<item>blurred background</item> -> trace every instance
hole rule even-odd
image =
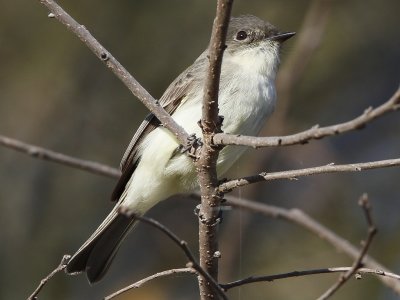
[[[93,160],[117,167],[127,144],[147,111],[83,44],[54,19],[47,18],[48,11],[36,1],[0,1],[0,55],[2,59],[0,75],[0,134],[84,159]],[[298,35],[285,45],[282,62],[282,71],[296,72],[297,78],[289,83],[280,78],[276,115],[267,124],[263,135],[284,135],[307,129],[315,124],[328,125],[352,119],[369,106],[378,106],[389,98],[399,85],[400,71],[400,2],[396,0],[307,1],[303,0],[236,0],[232,15],[254,14],[288,31],[297,31]],[[101,222],[113,205],[108,200],[116,180],[30,157],[0,146],[0,299],[24,299],[33,291],[41,279],[58,264],[63,254],[72,254]],[[198,57],[208,44],[215,8],[214,1],[189,0],[151,1],[72,1],[59,2],[77,21],[84,25],[135,77],[155,97],[160,97],[171,81]],[[392,168],[359,173],[321,175],[290,181],[261,183],[234,191],[236,196],[288,208],[299,207],[320,222],[356,245],[366,236],[366,223],[356,200],[366,191],[369,195],[379,233],[370,250],[371,255],[394,272],[400,273],[400,168]],[[239,210],[226,210],[221,230],[221,280],[225,282],[251,275],[271,274],[306,269],[351,265],[352,260],[315,236],[292,224]],[[316,166],[333,162],[337,164],[395,158],[400,155],[400,114],[392,113],[368,125],[365,129],[299,146],[250,150],[229,174],[230,178],[264,172]],[[153,228],[140,224],[124,243],[109,272],[100,284],[90,287],[83,275],[74,277],[58,274],[40,295],[40,299],[99,299],[128,284],[161,270],[184,266],[186,259],[173,243]],[[249,285],[229,292],[230,299],[314,299],[336,280],[337,275],[322,275]],[[197,217],[192,213],[197,203],[176,198],[161,203],[148,214],[175,231],[197,253]],[[117,299],[198,299],[197,282],[193,276],[183,275],[155,280],[143,287],[125,294]],[[351,281],[338,292],[335,299],[399,299],[396,295],[376,278],[365,276],[361,281]],[[304,21],[311,8],[315,10],[314,19],[321,18],[312,29],[322,31],[322,40],[315,39],[316,48],[311,57],[303,56],[298,67],[290,69],[285,63],[293,61],[293,51],[301,37]]]

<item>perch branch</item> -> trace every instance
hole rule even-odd
[[[218,229],[220,206],[222,199],[221,194],[217,193],[218,181],[216,168],[216,164],[220,148],[212,145],[212,139],[214,134],[221,131],[221,122],[218,112],[218,97],[220,77],[223,53],[226,47],[225,43],[230,17],[233,0],[218,0],[217,5],[216,15],[213,26],[209,47],[209,66],[207,72],[204,90],[201,125],[204,144],[200,152],[200,156],[196,163],[196,168],[201,195],[201,203],[199,213],[199,245],[200,265],[214,280],[218,281],[218,255],[216,255],[218,250]],[[218,297],[215,289],[207,278],[200,276],[199,280],[200,298],[203,300],[214,299]]]

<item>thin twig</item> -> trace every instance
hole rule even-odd
[[[188,268],[192,268],[207,281],[207,283],[216,293],[218,295],[223,299],[228,299],[224,292],[220,287],[217,281],[204,269],[200,265],[196,260],[193,255],[188,246],[186,241],[182,240],[175,234],[165,226],[157,221],[153,219],[141,216],[134,214],[129,214],[129,216],[132,216],[141,222],[146,223],[156,228],[162,232],[166,235],[177,245],[182,249],[189,261],[187,265]]]
[[[114,73],[124,84],[131,92],[135,96],[153,113],[162,124],[174,134],[181,144],[185,145],[189,137],[188,133],[179,125],[171,117],[159,104],[136,80],[112,55],[109,51],[104,48],[90,33],[85,27],[76,21],[67,13],[53,0],[39,0],[40,3],[47,7],[52,14],[52,17],[56,19],[64,25],[71,31]]]
[[[292,209],[287,209],[280,207],[270,205],[228,195],[226,195],[226,204],[231,206],[245,209],[254,212],[260,213],[266,216],[285,220],[295,224],[309,231],[336,248],[338,252],[341,252],[355,259],[359,256],[359,249],[343,238],[335,233],[331,230],[315,220],[301,210],[296,208]],[[364,263],[368,268],[382,270],[386,273],[390,273],[392,272],[375,260],[367,255],[364,258]],[[400,282],[387,277],[378,277],[382,282],[400,295]]]
[[[312,269],[313,270],[296,271],[285,273],[271,275],[259,276],[253,276],[249,277],[239,280],[224,284],[219,285],[226,291],[232,288],[241,286],[247,284],[259,282],[271,282],[275,280],[285,279],[293,277],[296,277],[312,275],[332,273],[343,272],[349,272],[353,267],[336,267],[334,268]],[[374,275],[387,277],[393,279],[400,280],[400,275],[380,270],[375,269],[363,268],[359,268],[356,273],[365,274],[370,274]]]
[[[214,134],[221,131],[221,122],[219,118],[218,99],[220,76],[223,55],[230,17],[233,0],[218,0],[216,15],[213,26],[209,47],[209,62],[204,89],[202,114],[201,125],[204,144],[200,152],[200,157],[196,163],[196,167],[202,200],[199,212],[199,244],[200,266],[217,281],[218,275],[218,262],[219,258],[216,254],[218,250],[218,237],[219,207],[222,200],[221,194],[216,193],[218,185],[218,178],[216,168],[217,160],[220,148],[212,145],[212,139]],[[219,296],[215,293],[215,288],[208,283],[200,275],[199,280],[200,296],[201,300],[214,299]]]
[[[112,299],[129,290],[139,288],[150,281],[157,278],[169,276],[177,274],[186,273],[197,274],[196,270],[192,268],[180,268],[176,269],[172,269],[160,272],[157,273],[142,279],[124,288],[117,291],[116,292],[105,297],[104,300],[108,300]]]
[[[360,197],[359,204],[362,208],[364,212],[368,227],[368,233],[367,238],[365,242],[363,240],[362,245],[363,245],[358,257],[357,257],[352,266],[347,272],[341,275],[335,284],[331,286],[328,290],[319,297],[318,300],[324,300],[329,298],[355,274],[356,274],[363,265],[362,262],[368,250],[377,231],[376,227],[372,219],[371,208],[368,198],[367,194],[365,194]]]
[[[266,172],[255,175],[232,180],[220,184],[219,191],[224,193],[238,187],[240,187],[263,181],[268,181],[282,179],[286,179],[295,180],[299,177],[320,174],[343,172],[357,172],[367,170],[400,166],[400,157],[395,159],[392,159],[368,162],[364,163],[358,163],[339,165],[330,164],[323,166],[293,170],[274,172],[268,173]]]
[[[400,107],[400,87],[391,97],[388,101],[374,109],[372,107],[368,108],[359,116],[351,120],[346,122],[324,127],[320,127],[316,125],[309,129],[292,135],[284,136],[262,137],[244,136],[221,133],[216,134],[213,138],[213,143],[216,145],[243,145],[256,148],[260,147],[281,146],[300,144],[304,144],[313,139],[320,139],[324,137],[336,135],[365,127],[366,124],[390,112],[397,111]]]
[[[36,289],[27,299],[28,300],[36,300],[38,299],[38,295],[42,289],[53,276],[59,272],[65,269],[66,266],[69,259],[70,259],[70,255],[64,255],[59,265],[50,273],[44,278],[42,279],[40,283]]]
[[[84,160],[73,157],[57,152],[40,147],[30,144],[14,139],[4,136],[0,135],[0,145],[10,148],[33,157],[58,163],[71,167],[79,169],[93,173],[114,178],[117,178],[121,175],[119,170],[106,165],[100,163],[87,160]]]

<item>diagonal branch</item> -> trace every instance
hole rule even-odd
[[[242,208],[254,212],[260,213],[269,217],[285,220],[304,228],[335,247],[339,251],[355,259],[359,256],[359,249],[346,240],[318,222],[299,209],[287,209],[279,207],[244,199],[229,195],[226,196],[227,204],[233,207]],[[392,273],[381,264],[369,256],[364,256],[364,264],[369,268],[380,270],[385,273]],[[400,281],[385,277],[378,277],[382,282],[392,289],[400,296]]]
[[[252,283],[261,282],[271,282],[277,280],[311,275],[348,272],[352,270],[352,267],[337,267],[333,268],[329,268],[306,270],[300,271],[296,271],[285,273],[271,275],[259,276],[252,276],[225,284],[220,284],[221,287],[226,291],[230,289]],[[363,268],[358,268],[357,273],[363,274],[367,274],[376,275],[383,278],[388,278],[398,280],[400,280],[400,275],[393,273],[375,269]]]
[[[366,241],[362,241],[363,246],[358,256],[354,262],[351,268],[345,273],[340,276],[336,283],[329,288],[325,293],[318,298],[318,300],[325,300],[332,296],[335,292],[349,280],[363,265],[362,261],[366,255],[369,248],[371,244],[373,239],[377,232],[377,228],[376,228],[372,219],[371,211],[371,207],[366,194],[365,194],[360,197],[359,204],[362,207],[367,221],[368,229],[368,235]]]
[[[357,172],[365,170],[400,166],[400,157],[395,159],[392,159],[368,162],[364,163],[358,163],[339,165],[330,164],[323,166],[294,170],[267,173],[265,172],[255,175],[232,180],[222,183],[218,188],[220,192],[225,193],[235,188],[263,181],[268,181],[282,179],[288,179],[293,180],[299,177],[321,174],[344,172]]]
[[[186,273],[197,274],[197,271],[192,268],[180,268],[178,269],[172,269],[160,272],[157,273],[142,279],[124,288],[117,291],[110,295],[105,297],[104,300],[109,300],[114,298],[129,290],[139,288],[150,281],[157,278],[169,276],[173,275],[178,274]]]
[[[174,233],[165,226],[157,221],[153,219],[141,216],[134,214],[129,214],[129,216],[133,216],[136,219],[142,222],[150,225],[154,227],[162,232],[172,240],[176,245],[182,249],[189,261],[187,267],[195,270],[201,277],[205,279],[207,286],[209,286],[213,293],[223,299],[228,299],[224,292],[220,287],[217,281],[208,273],[207,269],[205,269],[197,262],[189,248],[186,241],[182,240]]]
[[[4,136],[0,135],[0,145],[10,148],[33,157],[58,163],[71,167],[97,174],[110,177],[117,178],[120,176],[120,171],[107,165],[102,164],[97,162],[85,160],[80,159],[57,152],[40,147],[30,144],[14,139]]]
[[[400,109],[400,87],[391,97],[388,101],[374,109],[371,107],[366,109],[363,114],[352,120],[334,125],[323,127],[316,125],[305,131],[295,134],[286,136],[264,137],[242,136],[223,133],[219,133],[214,136],[213,141],[214,145],[243,145],[256,148],[260,147],[279,146],[283,146],[299,144],[304,144],[313,139],[320,139],[328,136],[332,136],[362,128],[366,126],[366,124],[388,113]]]
[[[40,283],[36,289],[27,299],[28,300],[37,300],[37,297],[38,295],[51,278],[58,273],[66,268],[67,263],[71,256],[69,255],[64,255],[59,264],[55,269],[44,278],[42,279]]]
[[[78,37],[100,60],[104,62],[107,67],[118,77],[131,92],[136,97],[154,114],[161,123],[175,135],[181,144],[185,145],[189,137],[188,133],[179,125],[171,117],[159,104],[135,79],[112,55],[109,51],[104,48],[90,33],[85,27],[76,21],[67,13],[53,0],[39,0],[39,2],[48,8],[51,13],[51,17],[56,19],[64,25]]]

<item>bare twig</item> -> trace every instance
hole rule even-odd
[[[358,172],[364,170],[368,170],[382,168],[393,167],[400,166],[400,158],[395,159],[390,159],[386,160],[374,161],[363,163],[358,163],[339,165],[330,164],[323,166],[301,169],[267,173],[266,172],[255,175],[232,180],[222,183],[219,187],[219,191],[224,193],[238,187],[244,186],[255,183],[263,181],[268,181],[282,179],[290,179],[292,180],[302,176],[307,176],[319,174],[335,173],[340,172]]]
[[[187,267],[195,270],[207,282],[207,286],[209,286],[212,290],[215,295],[219,296],[223,299],[227,299],[226,295],[220,287],[217,281],[197,262],[189,248],[186,241],[182,240],[170,230],[166,227],[157,221],[153,219],[141,216],[134,214],[128,214],[131,216],[142,222],[146,223],[156,228],[162,232],[166,235],[177,245],[182,249],[189,261]]]
[[[30,144],[14,139],[4,136],[0,135],[0,145],[7,147],[36,158],[52,161],[58,163],[93,173],[105,176],[117,178],[121,175],[119,170],[103,164],[96,162],[85,160],[80,159],[73,157],[57,152],[40,147]]]
[[[313,139],[320,139],[324,137],[336,135],[350,131],[362,128],[368,123],[390,112],[398,110],[400,107],[400,89],[398,89],[391,97],[388,101],[374,109],[371,107],[366,109],[363,114],[350,121],[334,125],[323,127],[316,125],[305,131],[295,134],[286,136],[264,137],[243,136],[221,133],[216,134],[213,139],[213,143],[217,145],[243,145],[256,148],[260,147],[279,146],[283,146],[299,144],[303,144]]]
[[[125,85],[157,118],[161,122],[163,126],[170,130],[174,134],[181,144],[185,145],[189,137],[188,133],[179,125],[171,117],[159,104],[135,79],[111,54],[111,53],[102,46],[90,33],[85,27],[76,21],[67,13],[53,0],[39,0],[39,2],[48,8],[52,12],[52,17],[57,19],[71,31],[116,75]]]
[[[128,286],[121,289],[110,295],[105,297],[104,300],[108,300],[112,299],[129,290],[139,288],[150,281],[157,278],[169,276],[177,274],[186,273],[197,274],[197,271],[192,268],[181,268],[177,269],[172,269],[160,272],[157,273],[142,279]]]
[[[59,265],[49,274],[44,278],[42,279],[40,283],[36,289],[27,299],[28,300],[34,300],[38,299],[38,295],[42,289],[51,278],[56,274],[61,271],[65,269],[67,263],[70,258],[70,255],[64,255]]]
[[[363,266],[362,262],[368,250],[377,231],[377,230],[372,219],[370,203],[369,203],[367,194],[365,194],[360,197],[359,204],[362,207],[367,221],[368,229],[368,233],[367,238],[365,242],[363,240],[362,245],[363,245],[358,257],[357,257],[352,266],[348,271],[340,276],[336,283],[329,288],[325,293],[318,298],[318,300],[324,300],[329,298],[355,274],[357,273],[359,269]]]
[[[226,204],[234,207],[238,207],[255,212],[261,213],[269,217],[281,219],[291,222],[304,228],[332,245],[340,252],[342,252],[356,260],[359,255],[359,249],[355,246],[354,246],[349,242],[309,216],[299,209],[288,209],[235,197],[227,194],[226,199]],[[381,264],[369,256],[364,256],[364,263],[368,268],[382,270],[386,273],[392,273]],[[379,277],[384,284],[393,289],[396,293],[400,295],[400,282],[387,277]]]
[[[219,207],[222,200],[221,194],[217,193],[218,180],[216,168],[216,164],[219,152],[219,148],[212,145],[212,139],[214,134],[221,131],[221,123],[218,113],[218,98],[220,75],[223,55],[233,0],[218,0],[216,15],[213,26],[209,47],[209,66],[205,83],[201,124],[203,135],[203,139],[204,145],[201,150],[199,159],[196,163],[196,167],[201,194],[201,204],[199,212],[199,242],[200,266],[217,281],[218,275],[218,257],[216,254],[218,250],[218,237],[217,233],[219,220]],[[203,300],[216,298],[215,288],[200,276],[199,278],[200,298]]]
[[[226,291],[232,288],[241,286],[246,284],[260,282],[271,282],[275,280],[291,278],[292,277],[308,276],[309,275],[324,274],[342,272],[349,272],[353,267],[337,267],[333,268],[328,268],[318,269],[299,271],[295,271],[286,273],[270,275],[260,276],[253,276],[249,277],[239,280],[224,284],[219,285]],[[363,268],[359,268],[356,273],[365,274],[369,274],[386,277],[391,279],[400,280],[400,275],[375,269]]]

